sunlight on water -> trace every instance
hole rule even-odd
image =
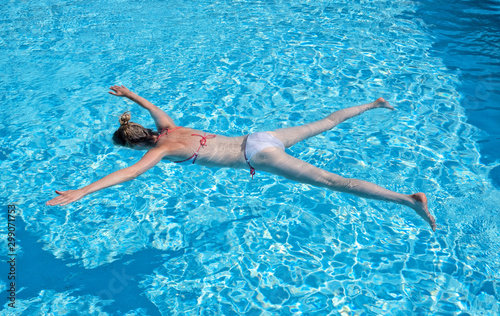
[[[459,79],[429,52],[433,40],[426,32],[426,26],[414,14],[417,4],[411,1],[384,1],[290,2],[243,1],[197,2],[60,2],[6,3],[1,16],[0,64],[6,75],[0,78],[1,115],[0,134],[1,198],[18,205],[27,230],[37,237],[39,247],[84,277],[111,266],[131,266],[140,261],[144,272],[131,272],[134,284],[130,297],[142,297],[152,305],[115,306],[129,297],[101,288],[94,289],[83,277],[79,288],[56,289],[32,282],[23,285],[32,296],[19,295],[19,313],[25,315],[72,312],[79,314],[153,315],[159,312],[164,315],[324,315],[328,313],[349,315],[495,313],[499,312],[498,208],[500,196],[491,184],[473,138],[477,130],[467,124],[456,87]],[[108,85],[124,84],[165,110],[181,124],[231,136],[306,123],[342,108],[384,97],[398,108],[393,112],[378,110],[349,121],[334,130],[291,147],[290,154],[341,175],[363,179],[403,193],[427,192],[431,209],[438,221],[438,231],[434,235],[418,216],[401,207],[361,199],[300,184],[259,172],[252,181],[247,170],[210,169],[198,166],[184,167],[164,162],[133,181],[97,193],[67,207],[46,207],[43,203],[54,195],[53,190],[82,187],[115,170],[132,165],[143,153],[113,146],[110,139],[122,112],[132,110],[132,120],[153,127],[146,113],[130,102],[107,95]],[[0,289],[5,290],[7,281],[2,274]],[[141,257],[150,250],[156,254],[149,259]],[[61,284],[72,278],[59,274]],[[133,287],[130,280],[122,289]]]

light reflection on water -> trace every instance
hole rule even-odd
[[[493,211],[500,197],[489,181],[473,139],[476,129],[466,123],[455,86],[459,82],[429,50],[433,41],[416,20],[401,17],[417,10],[411,2],[271,3],[260,2],[218,3],[168,3],[157,2],[117,3],[74,2],[72,6],[50,0],[20,7],[10,3],[2,15],[5,28],[1,37],[13,40],[1,42],[6,52],[0,60],[7,76],[0,79],[3,103],[17,105],[0,108],[2,160],[2,197],[18,204],[34,245],[55,256],[60,286],[47,287],[41,282],[26,282],[28,295],[19,294],[20,311],[67,310],[91,314],[91,310],[109,313],[156,314],[155,306],[165,315],[218,314],[291,314],[357,313],[376,314],[498,311],[498,222]],[[133,181],[98,193],[63,209],[42,206],[54,190],[83,186],[114,170],[128,166],[140,158],[141,153],[111,146],[110,139],[120,113],[132,108],[134,121],[150,125],[148,115],[132,104],[106,95],[106,86],[117,83],[126,85],[160,106],[182,124],[232,136],[309,122],[341,108],[386,96],[399,110],[391,113],[379,110],[345,123],[333,131],[294,146],[289,152],[318,166],[346,176],[364,179],[401,192],[427,191],[432,211],[439,221],[439,231],[433,235],[420,218],[403,208],[312,188],[259,172],[253,181],[246,170],[220,170],[162,164]],[[123,281],[114,294],[107,280],[121,280],[112,273],[124,269],[135,281]],[[70,272],[85,276],[66,289]],[[148,302],[127,303],[140,295]],[[101,279],[95,287],[88,280]]]

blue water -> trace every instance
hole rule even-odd
[[[498,2],[456,1],[452,4],[426,1],[285,1],[193,2],[171,1],[59,1],[17,2],[0,0],[0,119],[0,200],[4,214],[8,204],[16,204],[17,274],[16,315],[491,315],[500,314],[500,259],[498,165],[498,67]],[[133,181],[99,192],[67,207],[48,207],[43,204],[54,195],[53,190],[78,188],[137,161],[143,153],[113,146],[110,139],[121,113],[131,109],[134,121],[153,127],[148,115],[132,103],[107,95],[107,86],[124,84],[164,109],[181,124],[231,136],[310,122],[340,108],[386,97],[399,111],[376,110],[342,124],[334,130],[294,146],[289,153],[344,176],[366,179],[398,192],[426,192],[439,226],[434,235],[418,216],[404,208],[302,185],[261,172],[251,181],[247,170],[210,169],[198,166],[184,167],[164,162]],[[7,296],[8,250],[1,247],[0,290]],[[2,216],[1,237],[7,239],[6,219]],[[4,298],[2,315],[14,315]]]
[[[500,167],[497,163],[500,159],[500,28],[500,3],[496,1],[480,1],[461,0],[452,2],[444,1],[424,1],[418,12],[419,16],[424,20],[430,33],[435,36],[432,52],[441,58],[449,70],[459,77],[460,83],[456,88],[462,96],[461,105],[465,110],[468,122],[478,127],[480,131],[475,137],[481,153],[480,162],[493,167],[489,174],[495,187],[500,188]]]

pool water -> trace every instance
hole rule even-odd
[[[443,1],[424,1],[418,12],[419,16],[430,25],[429,30],[435,38],[432,51],[443,60],[447,68],[458,75],[460,82],[457,87],[462,97],[460,104],[465,110],[468,122],[478,127],[480,131],[475,137],[481,153],[480,161],[485,164],[493,166],[490,172],[490,177],[495,187],[500,188],[500,166],[497,162],[500,158],[500,100],[500,49],[499,45],[500,37],[500,3],[496,1],[486,1],[480,2],[465,0],[451,2]]]
[[[481,34],[484,45],[469,47],[468,55],[478,57],[485,47],[494,52],[477,67],[462,67],[439,43],[453,43],[451,33],[462,31],[456,24],[451,31],[430,2],[392,1],[93,1],[57,1],[17,2],[0,0],[0,69],[0,169],[0,202],[5,213],[9,204],[16,204],[17,272],[16,310],[9,308],[4,298],[2,315],[258,315],[492,315],[500,313],[499,190],[495,179],[499,151],[481,144],[495,142],[498,61],[493,36],[496,27],[485,28]],[[400,193],[427,192],[431,211],[439,221],[436,234],[416,215],[406,208],[298,184],[260,171],[252,181],[247,170],[213,169],[162,163],[133,181],[101,191],[65,207],[45,207],[56,191],[82,187],[115,170],[129,166],[143,156],[141,152],[112,146],[111,138],[121,113],[131,109],[133,121],[154,127],[147,113],[132,103],[106,94],[109,86],[122,83],[159,106],[182,125],[231,136],[301,124],[321,118],[338,109],[385,97],[398,111],[375,110],[344,123],[333,130],[291,147],[289,153],[332,172],[373,182]],[[469,15],[498,17],[499,3],[492,1],[477,10],[471,1],[461,1]],[[8,289],[8,250],[1,248],[0,287],[4,295]],[[476,78],[487,78],[489,96],[467,92]],[[466,100],[479,100],[473,109],[489,113],[483,121],[473,116]],[[2,239],[7,240],[7,220],[0,227]],[[449,8],[447,16],[460,13],[461,6]]]

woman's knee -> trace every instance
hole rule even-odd
[[[325,177],[324,182],[326,186],[334,190],[338,191],[342,191],[345,189],[349,189],[353,186],[352,179],[346,178],[343,177],[332,173],[328,173]]]

